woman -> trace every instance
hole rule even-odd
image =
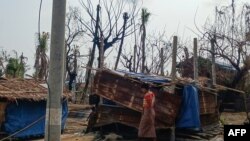
[[[145,93],[143,100],[143,112],[141,118],[141,120],[139,126],[138,136],[140,141],[155,141],[156,137],[155,126],[155,113],[154,109],[155,95],[152,91],[149,90],[149,85],[145,84],[143,84],[141,88],[142,88],[143,93]]]

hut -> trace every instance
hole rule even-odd
[[[92,119],[96,121],[89,121],[94,124],[88,124],[89,128],[97,128],[114,123],[122,124],[134,128],[138,128],[142,111],[143,95],[141,88],[141,84],[147,83],[151,85],[151,89],[156,95],[155,104],[156,118],[155,116],[156,124],[155,124],[157,130],[165,129],[174,127],[199,130],[205,126],[218,124],[217,96],[216,94],[216,90],[208,87],[202,87],[206,84],[199,84],[198,87],[194,85],[192,80],[178,78],[178,81],[172,82],[170,78],[160,76],[143,74],[121,71],[115,71],[104,69],[97,72],[94,80],[93,93],[103,98],[101,103],[97,108],[97,118]],[[114,106],[110,101],[117,103]]]
[[[45,123],[46,105],[47,92],[48,92],[46,87],[34,80],[30,79],[9,79],[1,78],[0,81],[0,122],[1,132],[8,135],[13,135],[14,138],[23,138],[39,136],[44,136]],[[62,98],[62,130],[65,124],[68,113],[67,99],[72,95],[68,92],[64,91]]]

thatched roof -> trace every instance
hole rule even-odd
[[[47,96],[47,88],[46,88],[40,83],[34,80],[24,79],[0,79],[0,98],[3,98],[11,101],[16,100],[24,100],[37,101],[46,100]],[[65,98],[69,98],[71,95],[71,93],[65,90],[64,91],[63,97]]]

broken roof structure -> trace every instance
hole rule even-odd
[[[188,106],[195,102],[191,100],[199,99],[196,102],[196,109],[199,113],[201,124],[203,126],[214,123],[218,122],[218,116],[216,100],[216,90],[211,88],[207,88],[202,86],[194,86],[192,81],[184,79],[180,79],[173,82],[168,78],[160,76],[152,75],[140,74],[122,71],[104,70],[106,69],[99,71],[98,70],[95,76],[93,93],[98,95],[101,97],[117,103],[117,105],[113,106],[106,106],[100,105],[98,108],[98,116],[99,118],[96,122],[95,127],[101,126],[112,123],[119,123],[123,124],[137,128],[138,127],[142,110],[143,94],[141,90],[141,86],[143,83],[147,83],[151,85],[151,89],[156,95],[156,102],[155,106],[156,116],[156,128],[159,129],[163,128],[167,128],[175,126],[177,120],[183,108]],[[183,101],[187,101],[187,105],[183,106]],[[184,93],[188,97],[184,100],[183,98]],[[193,116],[188,118],[192,120]],[[185,89],[190,89],[190,91]]]

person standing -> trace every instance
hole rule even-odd
[[[149,89],[149,85],[147,84],[143,84],[141,88],[142,88],[143,93],[145,94],[143,100],[143,110],[140,123],[139,126],[138,133],[138,137],[140,141],[155,141],[156,139],[155,122],[155,112],[154,108],[155,98],[155,94],[151,91]]]

